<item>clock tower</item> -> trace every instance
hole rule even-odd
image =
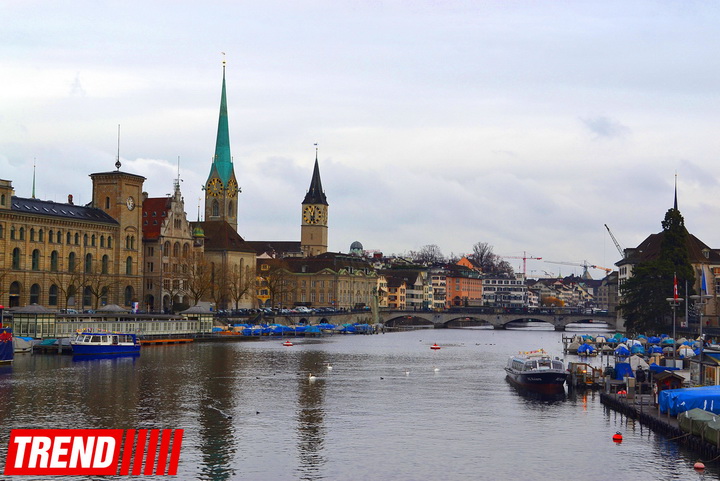
[[[328,248],[328,203],[324,192],[322,188],[316,149],[316,156],[311,184],[309,189],[302,203],[301,248],[304,254],[309,257],[314,256],[327,252]]]
[[[205,192],[205,216],[204,220],[209,221],[223,220],[230,224],[235,231],[237,231],[237,214],[238,210],[237,195],[240,191],[235,176],[230,148],[227,107],[225,75],[225,62],[223,62],[223,74],[221,100],[215,153],[208,178],[203,188]]]

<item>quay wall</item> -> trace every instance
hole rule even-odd
[[[616,394],[601,393],[600,398],[602,404],[622,414],[631,419],[636,419],[642,424],[685,447],[702,455],[706,461],[717,459],[720,455],[720,448],[698,436],[684,432],[679,427],[676,418],[660,414],[656,407],[648,405],[643,406],[629,402],[626,398],[621,397]]]

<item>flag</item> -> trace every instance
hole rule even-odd
[[[674,301],[678,301],[678,288],[676,275],[674,274],[673,296],[674,300]]]
[[[701,266],[702,273],[701,282],[701,295],[705,294],[705,296],[708,292],[707,291],[707,284],[704,267]]]

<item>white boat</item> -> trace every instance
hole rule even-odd
[[[118,355],[139,354],[140,350],[140,345],[135,334],[123,333],[89,332],[82,332],[77,334],[75,338],[70,341],[74,355]]]

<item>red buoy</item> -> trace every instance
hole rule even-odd
[[[293,346],[293,343],[292,342],[288,340],[283,343],[283,346]]]
[[[619,432],[615,433],[612,438],[614,442],[618,443],[622,442],[622,440],[623,438],[621,433]]]
[[[439,347],[436,343],[431,346],[431,349],[436,350],[437,350],[441,349],[440,345]]]
[[[694,465],[694,469],[700,471],[704,470],[705,469],[705,465],[701,461],[697,461]]]

